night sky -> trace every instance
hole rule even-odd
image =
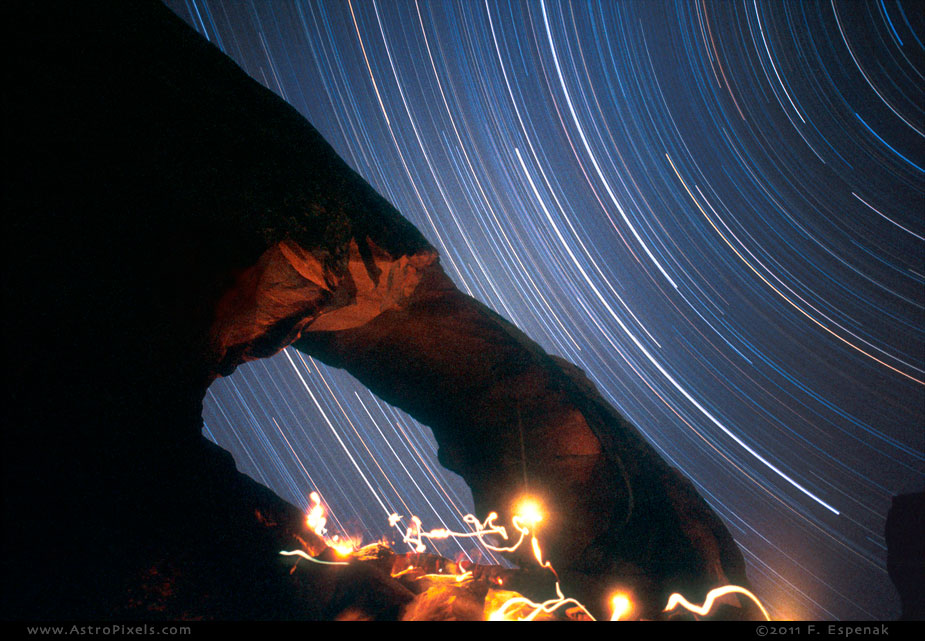
[[[885,570],[884,520],[893,495],[922,489],[925,443],[925,225],[923,221],[925,14],[918,2],[561,2],[435,1],[231,2],[171,0],[169,6],[255,78],[303,113],[349,163],[421,230],[442,256],[442,265],[459,287],[510,320],[548,350],[582,367],[607,399],[637,426],[666,460],[691,479],[728,526],[747,559],[751,581],[776,618],[883,619],[899,616],[898,600]],[[333,532],[397,539],[388,514],[420,515],[426,527],[455,526],[472,501],[461,481],[439,467],[429,430],[380,400],[346,374],[289,349],[271,359],[251,363],[210,387],[204,408],[205,433],[234,454],[240,468],[300,507],[316,489],[336,516]],[[448,556],[477,555],[466,543],[439,549]]]

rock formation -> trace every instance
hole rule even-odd
[[[884,535],[888,550],[887,559],[887,569],[890,577],[900,596],[901,608],[901,620],[920,621],[925,620],[925,535],[925,492],[917,492],[893,497],[892,504],[887,516]]]
[[[48,8],[25,2],[4,5],[3,37],[10,50],[4,83],[5,209],[8,215],[4,237],[5,359],[13,380],[6,387],[3,459],[3,618],[323,618],[345,609],[343,594],[367,617],[398,618],[413,595],[371,564],[346,574],[295,572],[276,553],[285,546],[321,550],[296,509],[235,470],[230,457],[201,437],[201,401],[210,382],[246,361],[270,355],[290,344],[331,365],[347,369],[379,395],[433,428],[443,463],[470,483],[479,512],[507,512],[522,489],[523,465],[548,512],[543,548],[569,586],[599,613],[614,584],[632,589],[650,617],[664,604],[668,592],[682,588],[693,601],[720,583],[745,583],[743,558],[723,525],[687,481],[666,465],[577,368],[548,354],[515,327],[457,289],[442,271],[437,254],[417,230],[355,174],[298,113],[255,82],[163,7],[153,2],[65,3]]]

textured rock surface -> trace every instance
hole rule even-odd
[[[576,368],[546,354],[520,331],[451,285],[425,238],[344,164],[308,123],[156,3],[66,3],[49,11],[22,2],[3,5],[4,42],[16,53],[5,69],[4,116],[8,163],[4,179],[5,210],[10,214],[4,236],[5,355],[16,375],[4,402],[2,617],[7,618],[87,617],[324,618],[355,604],[363,616],[399,617],[404,593],[380,573],[295,573],[275,555],[282,547],[313,546],[295,508],[236,472],[230,459],[201,437],[201,401],[209,383],[246,360],[268,356],[289,343],[352,373],[383,397],[434,428],[443,462],[471,484],[479,510],[506,512],[521,491],[525,464],[532,490],[548,507],[543,549],[572,587],[600,613],[602,593],[616,582],[632,588],[654,612],[669,590],[683,588],[693,600],[718,583],[744,582],[744,564],[728,532],[688,484],[665,465]]]

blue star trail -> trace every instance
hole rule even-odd
[[[753,585],[776,618],[884,619],[898,616],[898,599],[887,576],[883,523],[893,495],[921,490],[925,461],[925,230],[924,13],[912,2],[634,2],[367,1],[295,2],[169,0],[170,7],[255,78],[303,113],[346,160],[430,239],[457,285],[517,325],[549,351],[577,364],[664,457],[690,479],[727,524],[746,556]],[[429,431],[340,372],[289,349],[273,358],[249,364],[211,387],[204,406],[205,434],[233,453],[241,469],[303,508],[316,489],[330,508],[333,529],[368,540],[396,539],[388,514],[419,515],[426,526],[459,529],[472,501],[462,481],[440,467]],[[492,562],[490,551],[447,541],[439,552]]]

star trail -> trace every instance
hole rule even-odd
[[[925,146],[923,142],[925,23],[920,4],[902,2],[737,2],[371,1],[294,2],[169,0],[167,5],[260,82],[302,112],[346,160],[429,239],[456,285],[518,326],[550,352],[579,365],[614,406],[635,424],[664,458],[689,478],[728,526],[747,559],[751,581],[774,618],[883,619],[899,616],[898,599],[887,576],[883,525],[892,495],[922,490],[925,442]],[[205,434],[233,453],[240,469],[302,508],[316,489],[330,509],[329,527],[371,541],[385,537],[402,545],[388,515],[418,515],[426,527],[461,529],[472,499],[462,481],[439,466],[430,430],[377,398],[348,375],[289,348],[212,384],[204,405]],[[494,562],[491,552],[468,541],[440,543],[440,553]]]

